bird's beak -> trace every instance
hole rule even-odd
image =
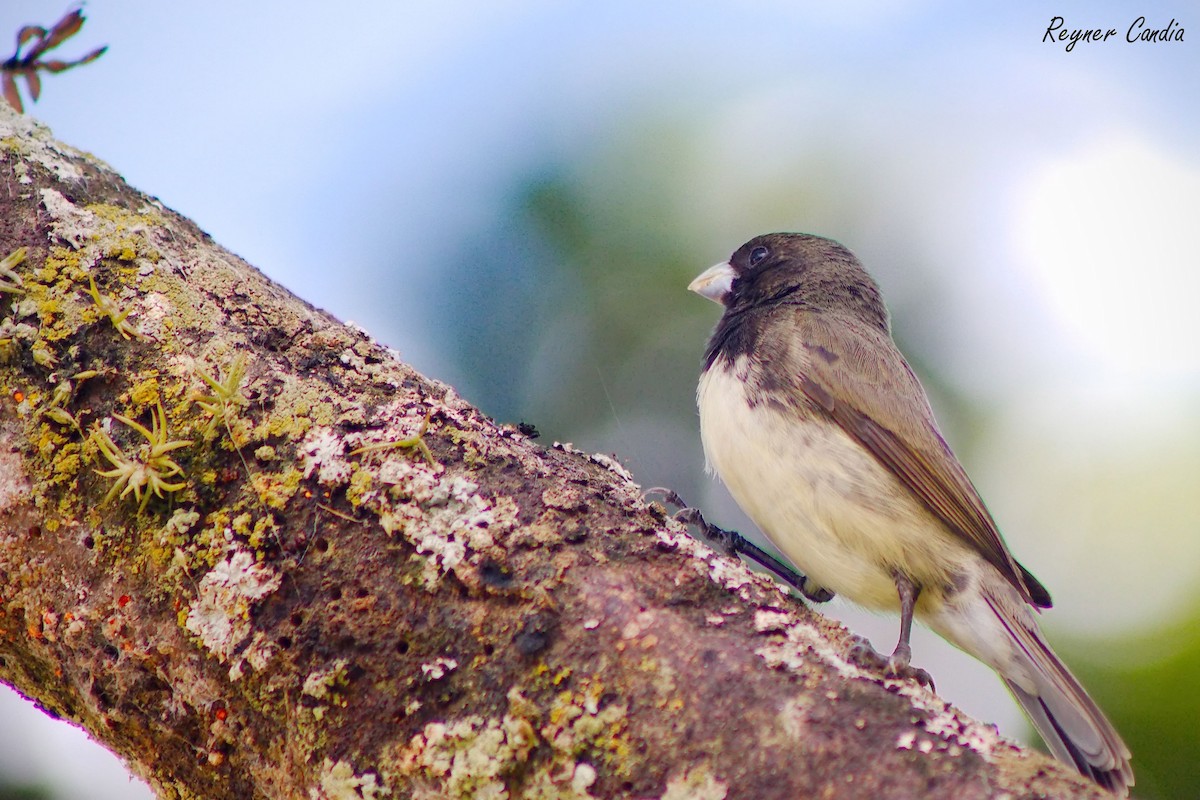
[[[723,305],[726,298],[730,292],[735,275],[732,265],[728,262],[724,262],[707,269],[689,284],[688,289],[712,301]]]

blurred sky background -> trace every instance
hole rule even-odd
[[[446,381],[496,419],[535,423],[545,438],[618,455],[644,486],[671,485],[718,524],[751,529],[721,487],[703,475],[693,396],[701,351],[720,309],[684,290],[691,278],[757,233],[791,229],[830,235],[855,250],[884,288],[898,340],[926,384],[947,436],[991,507],[1015,553],[1054,593],[1044,628],[1131,744],[1140,797],[1200,797],[1200,250],[1200,6],[1183,0],[974,3],[907,0],[708,2],[277,2],[92,0],[83,31],[55,54],[69,58],[106,43],[110,51],[91,66],[44,79],[42,100],[27,109],[68,143],[92,153],[300,296],[364,327],[428,375]],[[137,800],[151,795],[112,757],[6,690],[0,700],[0,761],[10,788],[40,786],[46,797]],[[1031,734],[992,673],[923,630],[914,641],[914,662],[930,670],[946,698],[1019,739]],[[51,0],[6,0],[0,7],[0,37],[30,23],[52,25],[70,6]],[[1053,14],[1073,27],[1118,28],[1117,38],[1066,49],[1041,40]],[[827,608],[888,651],[897,635],[896,619],[867,616],[836,601]],[[1126,44],[1124,31],[1141,14],[1156,29],[1175,19],[1186,30],[1184,43]]]

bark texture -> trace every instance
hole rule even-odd
[[[847,634],[760,576],[694,542],[610,459],[533,442],[512,426],[497,424],[354,329],[295,298],[93,158],[52,140],[48,131],[0,106],[0,259],[0,360],[0,679],[118,753],[164,798],[701,798],[1100,798],[1105,793],[1040,754],[1024,751],[917,686],[863,671],[844,660]]]

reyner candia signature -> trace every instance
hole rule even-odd
[[[1099,43],[1108,42],[1110,38],[1119,37],[1121,32],[1116,28],[1067,28],[1064,18],[1060,16],[1053,16],[1043,36],[1042,42],[1065,43],[1065,50],[1070,53],[1078,43]],[[1139,16],[1125,30],[1123,40],[1128,43],[1159,43],[1184,41],[1184,27],[1173,18],[1165,26],[1158,28],[1148,23],[1144,16]]]

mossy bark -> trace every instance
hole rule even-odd
[[[528,797],[533,798],[1104,797],[1102,792],[1043,756],[1022,750],[917,686],[863,671],[842,658],[848,635],[767,580],[695,543],[609,459],[536,443],[511,426],[497,424],[354,329],[290,295],[99,162],[51,139],[48,131],[0,106],[0,259],[13,253],[0,293],[0,679],[116,752],[164,798]]]

